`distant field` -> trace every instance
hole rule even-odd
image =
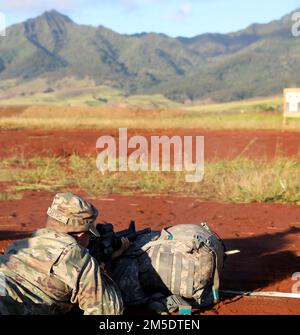
[[[84,107],[89,106],[96,107],[111,106],[109,107],[146,108],[175,108],[181,105],[174,101],[168,99],[162,95],[158,94],[148,95],[133,95],[129,96],[122,90],[102,85],[97,85],[93,80],[85,79],[80,80],[70,77],[66,78],[50,83],[45,79],[36,79],[29,82],[20,83],[15,80],[8,80],[0,82],[0,106],[30,106],[34,105],[61,106],[79,106]]]
[[[145,96],[134,97],[137,101],[145,103],[138,107],[129,107],[124,104],[94,106],[78,105],[74,106],[62,105],[34,105],[30,106],[24,105],[13,106],[3,104],[0,108],[0,128],[15,129],[33,128],[52,129],[89,128],[102,129],[126,127],[126,128],[153,129],[195,128],[218,129],[280,129],[296,131],[300,130],[300,120],[294,119],[283,124],[281,97],[255,99],[219,104],[178,105],[173,106],[166,103],[168,107],[152,108],[145,107],[149,102]]]
[[[80,79],[69,76],[59,80],[53,81],[43,78],[35,79],[31,81],[19,82],[14,79],[0,81],[0,106],[31,106],[36,105],[59,106],[77,106],[108,107],[147,108],[154,109],[158,108],[175,109],[182,108],[187,111],[202,112],[225,112],[229,111],[234,112],[263,111],[277,111],[281,109],[282,101],[282,97],[255,98],[242,101],[223,103],[219,104],[187,101],[185,104],[170,100],[161,94],[135,95],[129,95],[121,89],[111,87],[103,85],[98,85],[92,80],[88,78],[84,78]]]
[[[257,98],[240,101],[236,101],[224,103],[200,104],[193,104],[189,106],[184,107],[184,110],[192,112],[202,112],[221,113],[226,112],[237,113],[260,112],[282,112],[282,97],[277,97]]]

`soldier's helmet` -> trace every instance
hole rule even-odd
[[[48,208],[47,213],[48,216],[56,221],[51,220],[46,226],[60,232],[69,233],[85,232],[90,231],[96,236],[100,236],[94,224],[94,222],[98,216],[98,212],[96,208],[90,203],[81,197],[77,195],[70,193],[60,193],[56,194],[52,203],[51,207]]]

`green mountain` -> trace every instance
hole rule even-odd
[[[124,90],[128,95],[137,94],[163,94],[169,98],[181,101],[188,100],[207,100],[224,101],[276,94],[286,87],[300,84],[300,38],[293,37],[291,33],[292,22],[290,14],[268,24],[254,24],[243,30],[228,34],[205,34],[190,38],[172,38],[162,34],[146,33],[131,35],[122,35],[102,26],[96,27],[77,24],[65,15],[53,10],[35,18],[7,28],[7,36],[0,38],[0,76],[1,82],[15,81],[24,86],[37,79],[46,79],[50,88],[52,83],[67,77],[92,80],[98,85],[103,85]],[[0,90],[5,91],[6,87],[0,85]]]

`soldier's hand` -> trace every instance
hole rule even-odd
[[[128,249],[131,243],[128,239],[128,238],[123,237],[122,236],[121,241],[122,244],[120,248],[112,253],[112,259],[114,259],[122,255],[122,253]]]
[[[128,238],[122,237],[121,240],[122,245],[120,249],[122,249],[124,251],[128,249],[131,243]]]

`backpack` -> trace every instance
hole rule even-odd
[[[198,306],[207,306],[220,299],[218,294],[220,278],[222,272],[225,249],[223,242],[210,229],[206,223],[198,224],[182,224],[166,228],[160,232],[156,231],[146,234],[140,235],[128,250],[116,263],[113,270],[112,277],[116,282],[121,290],[124,302],[128,304],[134,304],[145,303],[150,296],[159,292],[166,296],[175,294],[185,298],[192,299],[196,302]]]

